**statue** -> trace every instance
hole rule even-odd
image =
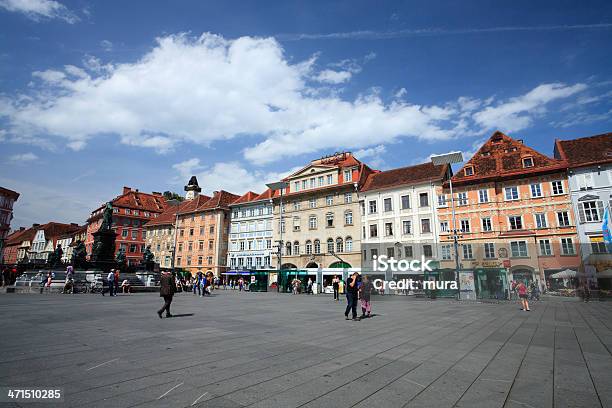
[[[86,258],[87,254],[85,244],[80,240],[78,240],[73,250],[71,262],[74,268],[82,268],[86,267]]]
[[[126,263],[126,259],[125,250],[122,248],[120,248],[116,255],[115,261],[120,267],[121,269]]]
[[[154,255],[151,251],[151,249],[150,245],[148,246],[147,246],[144,253],[143,254],[143,258],[142,263],[145,267],[145,270],[150,271],[152,271],[154,266]]]
[[[54,252],[50,255],[48,259],[48,263],[51,267],[55,267],[61,264],[62,261],[63,251],[61,244],[58,244]]]
[[[113,209],[112,205],[109,201],[104,209],[103,216],[103,220],[101,225],[99,229],[99,231],[106,231],[110,230],[113,224]]]

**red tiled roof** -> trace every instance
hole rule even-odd
[[[164,211],[168,205],[165,198],[161,195],[145,193],[133,190],[127,191],[111,200],[113,207],[119,207],[151,212],[160,213]],[[92,212],[93,213],[103,208],[106,204],[103,204]]]
[[[406,185],[411,185],[429,181],[442,181],[447,173],[448,165],[435,165],[430,162],[413,166],[400,168],[379,172],[372,172],[367,178],[361,190],[362,191],[367,191],[385,189]]]
[[[554,159],[542,154],[497,130],[481,147],[477,152],[452,178],[452,182],[462,184],[473,182],[481,182],[490,180],[516,177],[549,172],[563,170],[567,164],[562,160]],[[522,158],[531,157],[533,161],[533,167],[524,168]],[[468,176],[464,173],[467,167],[473,167],[473,174]]]
[[[251,191],[249,191],[230,204],[234,205],[232,204],[238,204],[250,202],[256,200],[260,194],[255,193]]]
[[[199,195],[193,200],[189,200],[183,201],[175,205],[168,205],[167,209],[163,213],[159,214],[157,218],[153,218],[145,224],[145,227],[164,225],[171,225],[175,222],[176,214],[184,211],[189,208],[195,208],[195,202],[198,200],[206,201],[210,199],[210,197],[203,195]]]
[[[15,200],[17,200],[20,195],[20,194],[12,190],[2,187],[0,187],[0,194],[5,196],[9,196],[13,198]]]
[[[570,140],[555,140],[555,154],[558,158],[566,161],[570,167],[579,167],[597,164],[612,163],[612,132],[598,135]]]
[[[77,226],[77,228],[73,231],[69,231],[62,234],[61,234],[60,238],[68,238],[82,233],[87,231],[87,225],[82,225],[84,226]]]
[[[178,215],[193,212],[199,207],[211,199],[211,197],[201,194],[191,200],[187,200],[181,203],[178,210]]]
[[[22,231],[18,230],[12,233],[7,237],[5,242],[5,246],[19,245],[24,241],[31,241],[34,237],[38,228],[39,227],[31,227]]]
[[[202,205],[197,207],[196,211],[210,210],[212,209],[223,208],[228,209],[230,204],[236,200],[241,197],[223,190],[222,190],[220,191],[214,192],[213,197]]]
[[[36,231],[44,230],[45,234],[45,239],[50,240],[48,239],[56,238],[64,234],[73,233],[79,230],[81,227],[77,225],[71,224],[67,224],[54,222],[50,222],[40,226],[36,228]]]
[[[256,201],[261,200],[269,199],[272,198],[277,195],[277,191],[273,191],[269,188],[261,194],[255,198]]]

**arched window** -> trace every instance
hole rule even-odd
[[[327,241],[327,252],[329,253],[333,253],[334,251],[334,242],[332,238],[329,238]]]
[[[309,240],[307,240],[305,246],[306,250],[306,254],[310,255],[311,254],[312,254],[313,247],[312,246],[312,242]]]
[[[300,250],[299,241],[294,241],[293,246],[293,251],[294,255],[298,255],[300,254]]]
[[[344,248],[343,239],[341,238],[337,238],[336,241],[336,251],[337,253],[341,253],[344,252]]]
[[[347,237],[345,241],[345,246],[346,252],[351,252],[353,250],[352,246],[353,244],[352,239],[351,237]]]
[[[346,211],[345,214],[345,224],[348,225],[352,225],[353,223],[353,215],[352,211]]]
[[[285,255],[291,255],[292,253],[292,249],[291,242],[287,242],[286,247]]]
[[[320,240],[316,239],[314,242],[314,252],[315,254],[319,254],[321,253],[321,249]]]

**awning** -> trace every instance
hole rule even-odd
[[[249,271],[230,271],[222,273],[222,275],[249,275],[253,272]]]
[[[555,279],[568,279],[575,278],[577,273],[576,272],[576,271],[570,269],[566,269],[566,270],[561,271],[554,274],[550,275],[550,278]]]

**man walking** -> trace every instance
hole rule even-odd
[[[339,287],[340,281],[337,275],[333,278],[332,282],[334,298],[335,301],[339,301]]]
[[[109,293],[110,297],[114,296],[114,284],[115,276],[114,271],[115,270],[111,269],[107,276],[107,282]],[[104,290],[102,290],[102,294],[104,297]]]
[[[350,320],[348,316],[350,310],[352,313],[352,320],[359,321],[357,317],[357,309],[358,291],[358,287],[357,283],[358,281],[359,275],[356,271],[352,276],[347,279],[346,290],[347,306],[345,312],[345,316],[346,320]]]
[[[374,288],[367,275],[364,275],[360,288],[360,292],[361,304],[362,312],[361,319],[371,317],[371,294]]]
[[[160,297],[164,297],[164,305],[157,313],[160,319],[162,315],[165,309],[167,319],[168,318],[173,316],[170,312],[170,308],[173,298],[173,296],[176,291],[176,287],[174,279],[170,272],[165,271],[161,273],[160,284]]]

